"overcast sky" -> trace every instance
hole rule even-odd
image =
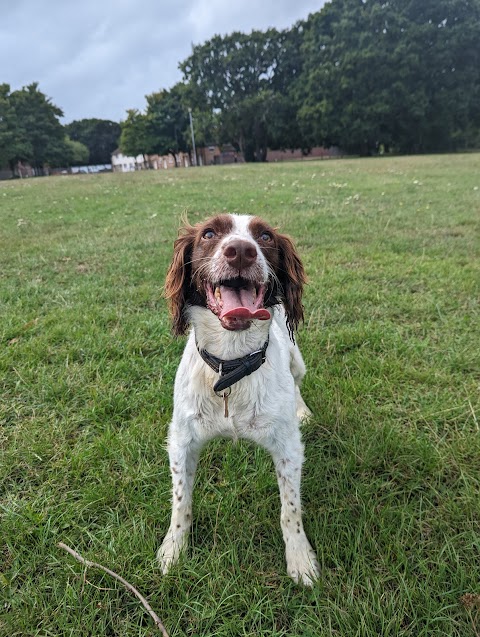
[[[39,87],[64,113],[64,124],[76,119],[95,117],[117,121],[124,119],[128,108],[145,109],[145,95],[163,88],[169,88],[182,78],[177,64],[189,56],[192,44],[200,44],[217,34],[225,35],[235,30],[249,32],[253,29],[263,30],[269,27],[286,28],[323,7],[324,0],[46,0],[0,0],[0,83],[8,83],[13,91],[37,80]]]

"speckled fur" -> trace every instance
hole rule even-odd
[[[299,348],[290,339],[285,310],[282,305],[274,306],[270,321],[253,320],[250,328],[242,331],[230,331],[222,328],[217,317],[205,307],[197,305],[186,306],[187,318],[192,327],[176,376],[174,392],[174,410],[168,436],[168,449],[173,486],[171,523],[157,555],[164,573],[174,564],[186,543],[192,520],[192,491],[196,467],[202,447],[212,438],[219,436],[252,440],[269,451],[274,461],[281,499],[281,525],[286,551],[287,573],[297,582],[310,586],[319,574],[318,561],[303,529],[300,495],[301,469],[304,458],[299,426],[302,419],[311,415],[300,394],[300,385],[306,370]],[[228,400],[229,416],[225,418],[223,398],[215,395],[213,385],[219,376],[206,365],[198,353],[195,342],[216,356],[226,360],[238,358],[261,348],[268,336],[269,340],[265,363],[256,371],[234,385]],[[232,215],[232,235],[240,235],[257,245],[249,230],[249,218]],[[210,268],[221,267],[221,250],[210,263]],[[258,260],[268,278],[268,265],[262,256]],[[222,240],[228,243],[228,236]]]

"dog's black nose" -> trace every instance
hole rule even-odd
[[[226,259],[229,265],[239,271],[252,265],[257,260],[257,251],[255,246],[250,242],[240,239],[235,239],[226,245],[223,251]]]

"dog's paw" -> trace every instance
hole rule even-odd
[[[297,417],[300,423],[302,424],[308,422],[308,421],[313,415],[311,411],[306,405],[304,402],[303,405],[297,405]]]
[[[316,554],[305,535],[301,541],[291,542],[286,552],[287,570],[288,575],[292,578],[295,583],[310,587],[319,577],[320,573],[320,569]]]
[[[167,573],[173,565],[177,562],[179,557],[187,542],[187,538],[185,533],[180,534],[172,532],[170,528],[157,552],[157,558],[163,574]]]
[[[307,422],[313,415],[311,411],[306,404],[301,395],[298,387],[296,387],[296,414],[299,421],[301,423]]]

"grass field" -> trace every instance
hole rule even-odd
[[[330,161],[52,178],[0,183],[0,590],[0,636],[147,636],[158,634],[138,601],[107,575],[83,567],[55,545],[62,540],[88,558],[110,567],[140,589],[163,620],[171,636],[208,636],[473,637],[480,635],[480,331],[479,327],[480,155]],[[169,524],[170,479],[164,442],[172,405],[173,380],[184,342],[172,339],[161,289],[180,218],[186,209],[192,222],[219,211],[254,212],[295,237],[309,276],[305,299],[306,320],[298,339],[308,367],[303,393],[315,416],[304,428],[306,455],[303,486],[305,528],[321,562],[322,578],[311,591],[298,588],[286,576],[279,519],[280,507],[273,467],[267,453],[246,443],[214,442],[202,454],[194,497],[194,522],[189,552],[168,576],[161,576],[154,554]]]

